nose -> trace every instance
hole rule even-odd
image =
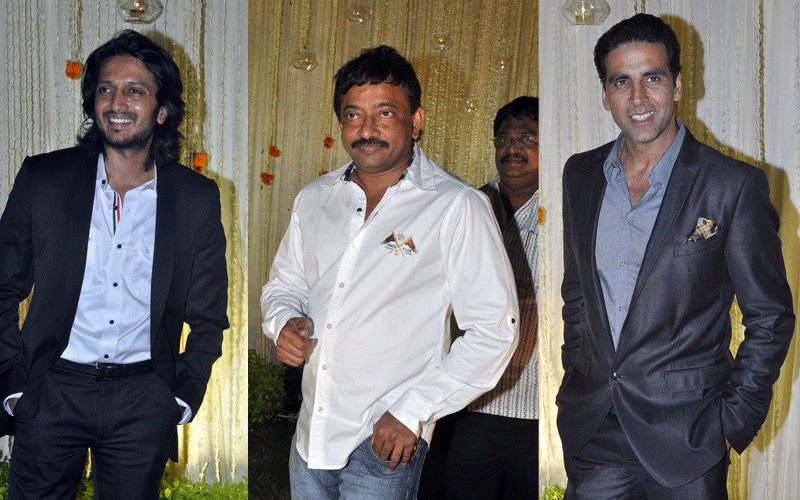
[[[365,116],[363,119],[359,128],[359,136],[363,138],[368,138],[377,136],[377,129],[375,125],[374,119],[370,116]]]
[[[512,137],[509,144],[506,149],[510,152],[515,152],[519,153],[525,150],[522,143],[522,138],[518,138]]]
[[[119,92],[113,92],[110,97],[109,106],[112,111],[119,111],[126,107],[126,102],[123,93]]]
[[[632,99],[634,104],[640,104],[648,100],[647,93],[643,81],[637,81],[632,84]]]

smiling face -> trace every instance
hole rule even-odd
[[[359,171],[371,174],[377,174],[406,168],[413,154],[413,141],[419,137],[421,126],[424,119],[424,110],[420,106],[412,114],[407,95],[402,87],[384,83],[376,84],[353,85],[342,97],[340,126],[343,145]]]
[[[495,147],[495,158],[496,166],[502,182],[506,186],[521,190],[529,187],[538,186],[539,169],[538,152],[538,123],[529,117],[521,119],[510,117],[502,123],[495,138],[507,138],[511,139],[508,145],[504,147]],[[524,140],[530,137],[534,140]]]
[[[100,68],[95,96],[95,120],[102,135],[105,147],[128,152],[148,151],[156,125],[163,124],[167,114],[165,109],[159,106],[156,98],[157,86],[153,75],[139,59],[129,56],[115,56],[106,60]]]
[[[607,78],[603,86],[603,102],[605,109],[610,111],[615,122],[620,128],[625,139],[625,147],[640,151],[665,151],[677,133],[677,124],[675,118],[675,104],[683,94],[680,74],[674,80],[668,69],[666,50],[663,44],[643,42],[629,42],[619,46],[610,52],[606,58]]]

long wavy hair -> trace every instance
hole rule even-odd
[[[183,87],[179,71],[171,56],[160,46],[148,38],[133,30],[124,30],[110,40],[93,51],[86,60],[81,86],[82,98],[82,106],[85,118],[77,140],[78,146],[84,148],[89,156],[96,156],[103,151],[103,137],[96,122],[95,109],[96,90],[101,68],[107,59],[117,56],[131,56],[141,61],[154,77],[157,87],[156,99],[159,107],[163,107],[166,111],[167,116],[163,124],[156,123],[148,159],[144,166],[149,169],[153,164],[165,165],[178,162],[180,151],[180,141],[184,137],[178,130],[185,113],[185,103],[182,98]]]

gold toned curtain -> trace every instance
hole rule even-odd
[[[251,150],[249,252],[250,263],[249,300],[249,345],[268,357],[271,346],[261,331],[259,297],[273,257],[286,228],[295,194],[321,171],[332,171],[349,160],[340,142],[338,126],[332,107],[333,77],[339,67],[363,49],[383,44],[393,46],[413,64],[422,85],[422,104],[427,113],[420,144],[426,154],[448,170],[479,186],[495,175],[493,150],[491,144],[493,119],[498,108],[519,95],[538,95],[538,0],[499,1],[481,0],[382,0],[289,0],[270,2],[250,0],[250,118],[249,125]],[[309,72],[295,69],[289,61],[295,53],[305,49],[315,54],[318,66]],[[361,23],[348,19],[348,12],[358,5],[368,17]],[[333,148],[325,148],[325,137],[333,138]]]
[[[169,0],[164,2],[164,14],[152,25],[133,26],[123,22],[116,13],[116,1],[32,2],[25,0],[2,0],[4,21],[0,26],[0,81],[0,202],[0,207],[4,207],[16,174],[25,156],[73,146],[82,120],[80,80],[66,76],[67,60],[83,62],[92,50],[122,29],[133,28],[158,41],[174,58],[182,74],[187,113],[181,129],[186,138],[181,162],[190,166],[195,149],[209,154],[203,174],[215,180],[220,187],[223,223],[227,239],[230,329],[225,332],[222,358],[216,362],[202,407],[191,423],[180,427],[180,462],[172,466],[175,471],[210,482],[238,481],[247,474],[246,393],[246,251],[248,158],[246,124],[247,5],[235,0]],[[0,449],[7,456],[10,439],[1,440]]]
[[[613,139],[619,132],[600,101],[601,89],[592,60],[592,50],[598,37],[615,23],[640,11],[663,17],[673,26],[681,42],[683,95],[676,113],[698,139],[725,153],[765,169],[770,183],[771,197],[780,214],[784,257],[797,311],[797,296],[800,291],[800,244],[798,214],[800,203],[800,110],[800,12],[795,2],[772,0],[719,2],[715,0],[607,0],[613,11],[601,27],[575,27],[567,24],[560,12],[563,1],[540,5],[541,50],[540,89],[548,98],[543,105],[540,130],[542,205],[547,213],[541,237],[541,285],[540,312],[541,365],[540,480],[544,485],[565,482],[561,447],[555,424],[556,409],[553,403],[563,374],[559,358],[562,337],[560,285],[562,276],[561,169],[569,155],[595,147]],[[800,387],[800,346],[795,336],[775,388],[770,414],[755,440],[741,456],[733,451],[728,483],[730,498],[743,500],[796,498],[800,487]],[[742,340],[741,314],[735,305],[731,313],[734,327],[733,352]]]

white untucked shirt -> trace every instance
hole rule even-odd
[[[311,182],[297,195],[288,229],[276,254],[268,283],[262,288],[263,331],[275,341],[286,322],[293,317],[308,315],[314,325],[312,338],[318,339],[305,366],[302,387],[304,398],[297,425],[297,450],[310,468],[335,469],[344,467],[351,452],[372,433],[373,424],[388,410],[418,436],[430,441],[435,420],[461,408],[497,383],[517,343],[518,307],[512,272],[490,204],[482,193],[438,167],[415,145],[415,158],[400,181],[388,190],[365,222],[366,195],[357,184],[346,179],[347,166]],[[466,334],[450,345],[449,316],[452,308]]]

